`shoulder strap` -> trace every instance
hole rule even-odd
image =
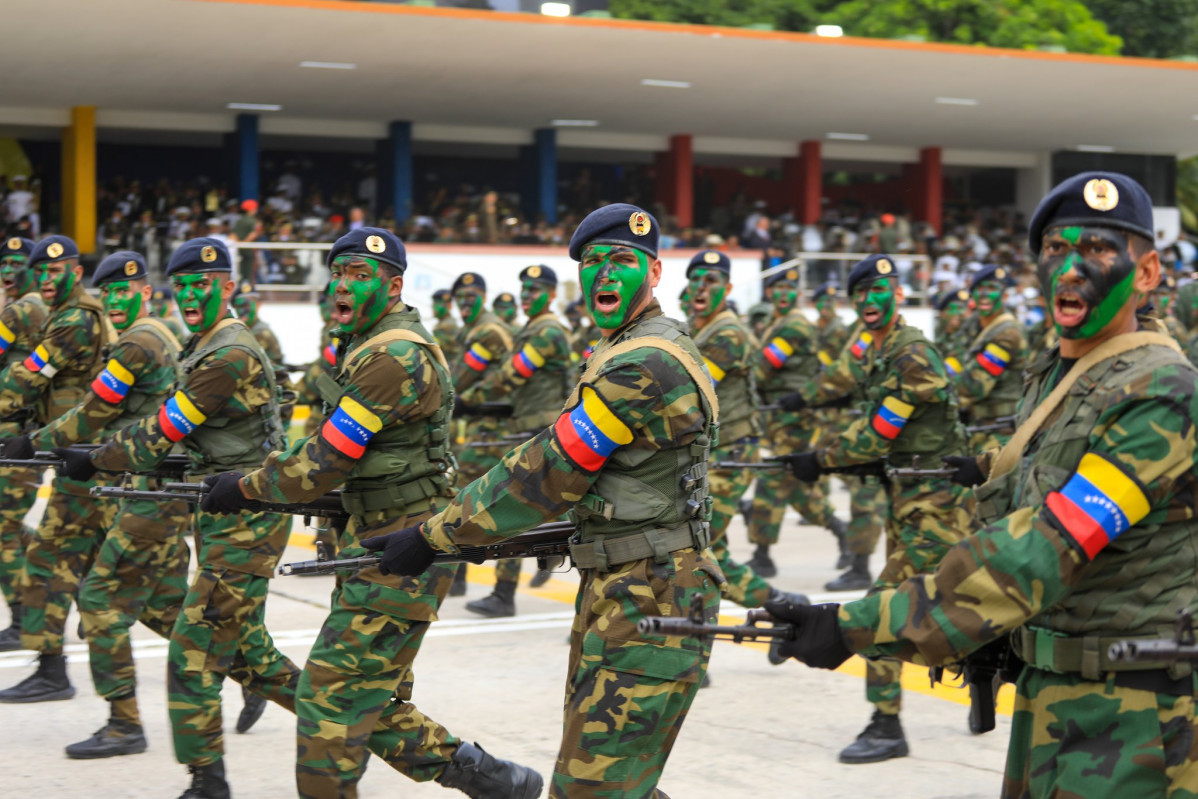
[[[440,347],[435,341],[428,341],[411,330],[400,328],[381,332],[352,350],[343,360],[342,374],[348,365],[359,353],[372,346],[397,341],[405,341],[419,345],[429,350],[440,365],[448,371],[450,368]]]
[[[490,330],[495,332],[503,342],[505,350],[509,351],[512,349],[513,341],[511,334],[503,325],[493,322],[487,322],[480,326],[480,333],[484,333]]]
[[[989,331],[996,330],[999,326],[1005,322],[1017,323],[1014,317],[1010,313],[1004,312],[997,317],[993,323],[979,331],[970,346],[968,352],[972,352],[979,348],[984,338]]]
[[[1035,409],[1026,421],[1018,427],[1012,437],[993,460],[989,480],[993,480],[1013,469],[1020,459],[1026,446],[1064,399],[1077,380],[1100,362],[1143,347],[1154,345],[1165,346],[1180,354],[1181,350],[1172,337],[1158,333],[1139,331],[1133,333],[1117,336],[1104,342],[1081,358],[1046,398]]]
[[[739,320],[733,312],[726,309],[718,314],[704,327],[696,334],[691,337],[695,340],[697,346],[700,346],[700,342],[705,343],[715,336],[719,331],[730,327],[739,328]]]
[[[177,356],[181,349],[178,341],[171,330],[160,319],[153,317],[144,317],[133,322],[131,327],[146,327],[152,329],[163,344],[171,354]]]
[[[626,340],[595,354],[588,360],[582,378],[572,391],[565,407],[569,408],[577,404],[582,383],[590,376],[598,373],[601,366],[615,356],[646,347],[659,349],[674,357],[685,369],[712,410],[713,421],[718,419],[718,400],[709,375],[704,368],[677,344],[666,339],[654,336],[646,336]]]

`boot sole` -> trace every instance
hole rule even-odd
[[[0,696],[0,703],[18,704],[51,701],[69,700],[75,696],[76,690],[73,687],[48,694],[43,694],[32,697],[11,698]]]
[[[470,612],[488,618],[502,618],[513,617],[516,615],[515,611],[509,612],[495,612],[483,609],[473,608],[468,605],[465,608]]]
[[[529,779],[522,784],[516,787],[512,797],[515,799],[539,799],[544,785],[544,780],[538,772],[530,771]]]
[[[127,755],[139,754],[147,751],[148,745],[144,743],[139,747],[135,747],[118,751],[96,752],[79,753],[71,751],[68,746],[66,753],[67,757],[71,759],[87,760],[98,759]]]
[[[842,755],[838,758],[839,762],[847,764],[865,764],[881,762],[892,759],[909,756],[909,748],[905,742],[902,746],[884,755],[864,758],[852,757],[846,757]]]

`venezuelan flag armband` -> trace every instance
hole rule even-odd
[[[182,391],[177,391],[175,395],[160,408],[158,420],[165,436],[173,442],[177,442],[189,435],[207,420],[207,416],[199,411],[189,397]]]
[[[135,381],[134,375],[116,359],[110,359],[106,367],[92,382],[91,389],[96,395],[109,404],[116,405],[124,400],[129,390]]]
[[[584,470],[592,473],[599,470],[614,451],[620,446],[630,443],[634,439],[631,429],[613,413],[600,395],[592,387],[584,386],[581,391],[581,400],[574,408],[563,413],[554,424],[554,434],[560,446],[570,460]]]
[[[1120,464],[1101,454],[1090,452],[1083,456],[1076,471],[1061,489],[1048,494],[1045,503],[1065,533],[1077,543],[1091,559],[1116,538],[1146,517],[1151,509],[1146,493],[1137,480],[1126,472]]]
[[[355,460],[362,457],[370,441],[382,428],[382,419],[351,397],[343,396],[333,414],[324,424],[321,430],[321,436],[335,449],[344,455]]]

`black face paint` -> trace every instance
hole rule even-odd
[[[1116,317],[1133,293],[1136,259],[1131,255],[1129,234],[1117,229],[1094,226],[1082,227],[1071,226],[1051,228],[1045,235],[1037,266],[1037,273],[1054,322],[1062,338],[1082,339],[1094,336]]]

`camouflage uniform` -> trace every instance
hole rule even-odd
[[[990,425],[998,418],[1013,416],[1022,393],[1022,388],[1026,346],[1019,323],[1010,314],[1001,313],[980,331],[968,348],[962,361],[962,369],[954,381],[961,409],[968,412],[973,425]],[[1014,429],[1013,424],[1009,430],[969,433],[968,451],[975,454],[1002,446],[1009,438]]]
[[[168,700],[177,761],[196,767],[219,762],[223,752],[220,691],[225,676],[292,711],[299,669],[277,649],[264,625],[266,589],[289,537],[290,517],[249,511],[229,516],[195,511],[199,565],[172,633],[168,657]],[[110,471],[148,471],[154,469],[180,440],[187,449],[190,477],[258,466],[270,451],[281,447],[282,437],[271,363],[242,321],[228,316],[191,340],[183,353],[183,377],[176,392],[157,412],[119,431],[91,457],[96,467]]]
[[[416,311],[399,303],[370,328],[349,340],[342,370],[324,399],[331,412],[320,433],[268,458],[262,468],[247,475],[243,486],[250,497],[284,503],[307,502],[343,484],[342,503],[352,515],[339,543],[343,557],[367,555],[359,541],[393,529],[421,522],[446,506],[453,494],[449,450],[449,425],[453,394],[447,364]],[[437,565],[415,579],[381,575],[376,567],[338,576],[329,614],[307,661],[296,692],[297,734],[297,786],[301,797],[354,797],[370,750],[408,777],[421,782],[438,777],[452,759],[459,740],[412,705],[413,662],[452,580],[453,569]]]
[[[329,390],[328,380],[334,385],[341,339],[335,326],[327,324],[322,331],[320,357],[309,365],[296,386],[297,404],[308,406],[309,413],[304,423],[302,438],[309,438],[318,431],[325,416],[320,386],[325,384]],[[318,557],[334,558],[337,551],[337,541],[344,526],[344,519],[320,519],[315,527],[314,540]]]
[[[433,329],[434,336],[444,355],[449,363],[456,363],[458,358],[463,354],[461,350],[458,338],[460,328],[451,315],[444,318],[438,319]]]
[[[634,629],[644,615],[687,615],[692,597],[700,596],[708,619],[715,616],[722,577],[707,548],[705,465],[712,436],[715,407],[704,397],[711,384],[702,371],[701,359],[681,324],[664,317],[656,301],[598,346],[565,410],[554,424],[505,456],[502,463],[463,490],[449,507],[425,524],[425,536],[436,549],[455,551],[458,544],[481,544],[506,538],[574,509],[581,541],[571,551],[582,575],[572,632],[563,736],[549,796],[640,799],[663,795],[655,790],[664,764],[707,667],[711,643],[692,638],[639,639]]]
[[[502,399],[495,386],[495,380],[512,346],[512,340],[504,323],[493,313],[483,310],[473,323],[463,326],[458,336],[462,357],[452,364],[454,387],[460,402],[468,404]],[[483,475],[498,462],[503,447],[483,447],[461,448],[457,455],[459,471],[459,485],[463,486]],[[496,418],[478,417],[464,421],[464,442],[496,439],[503,435],[504,425]]]

